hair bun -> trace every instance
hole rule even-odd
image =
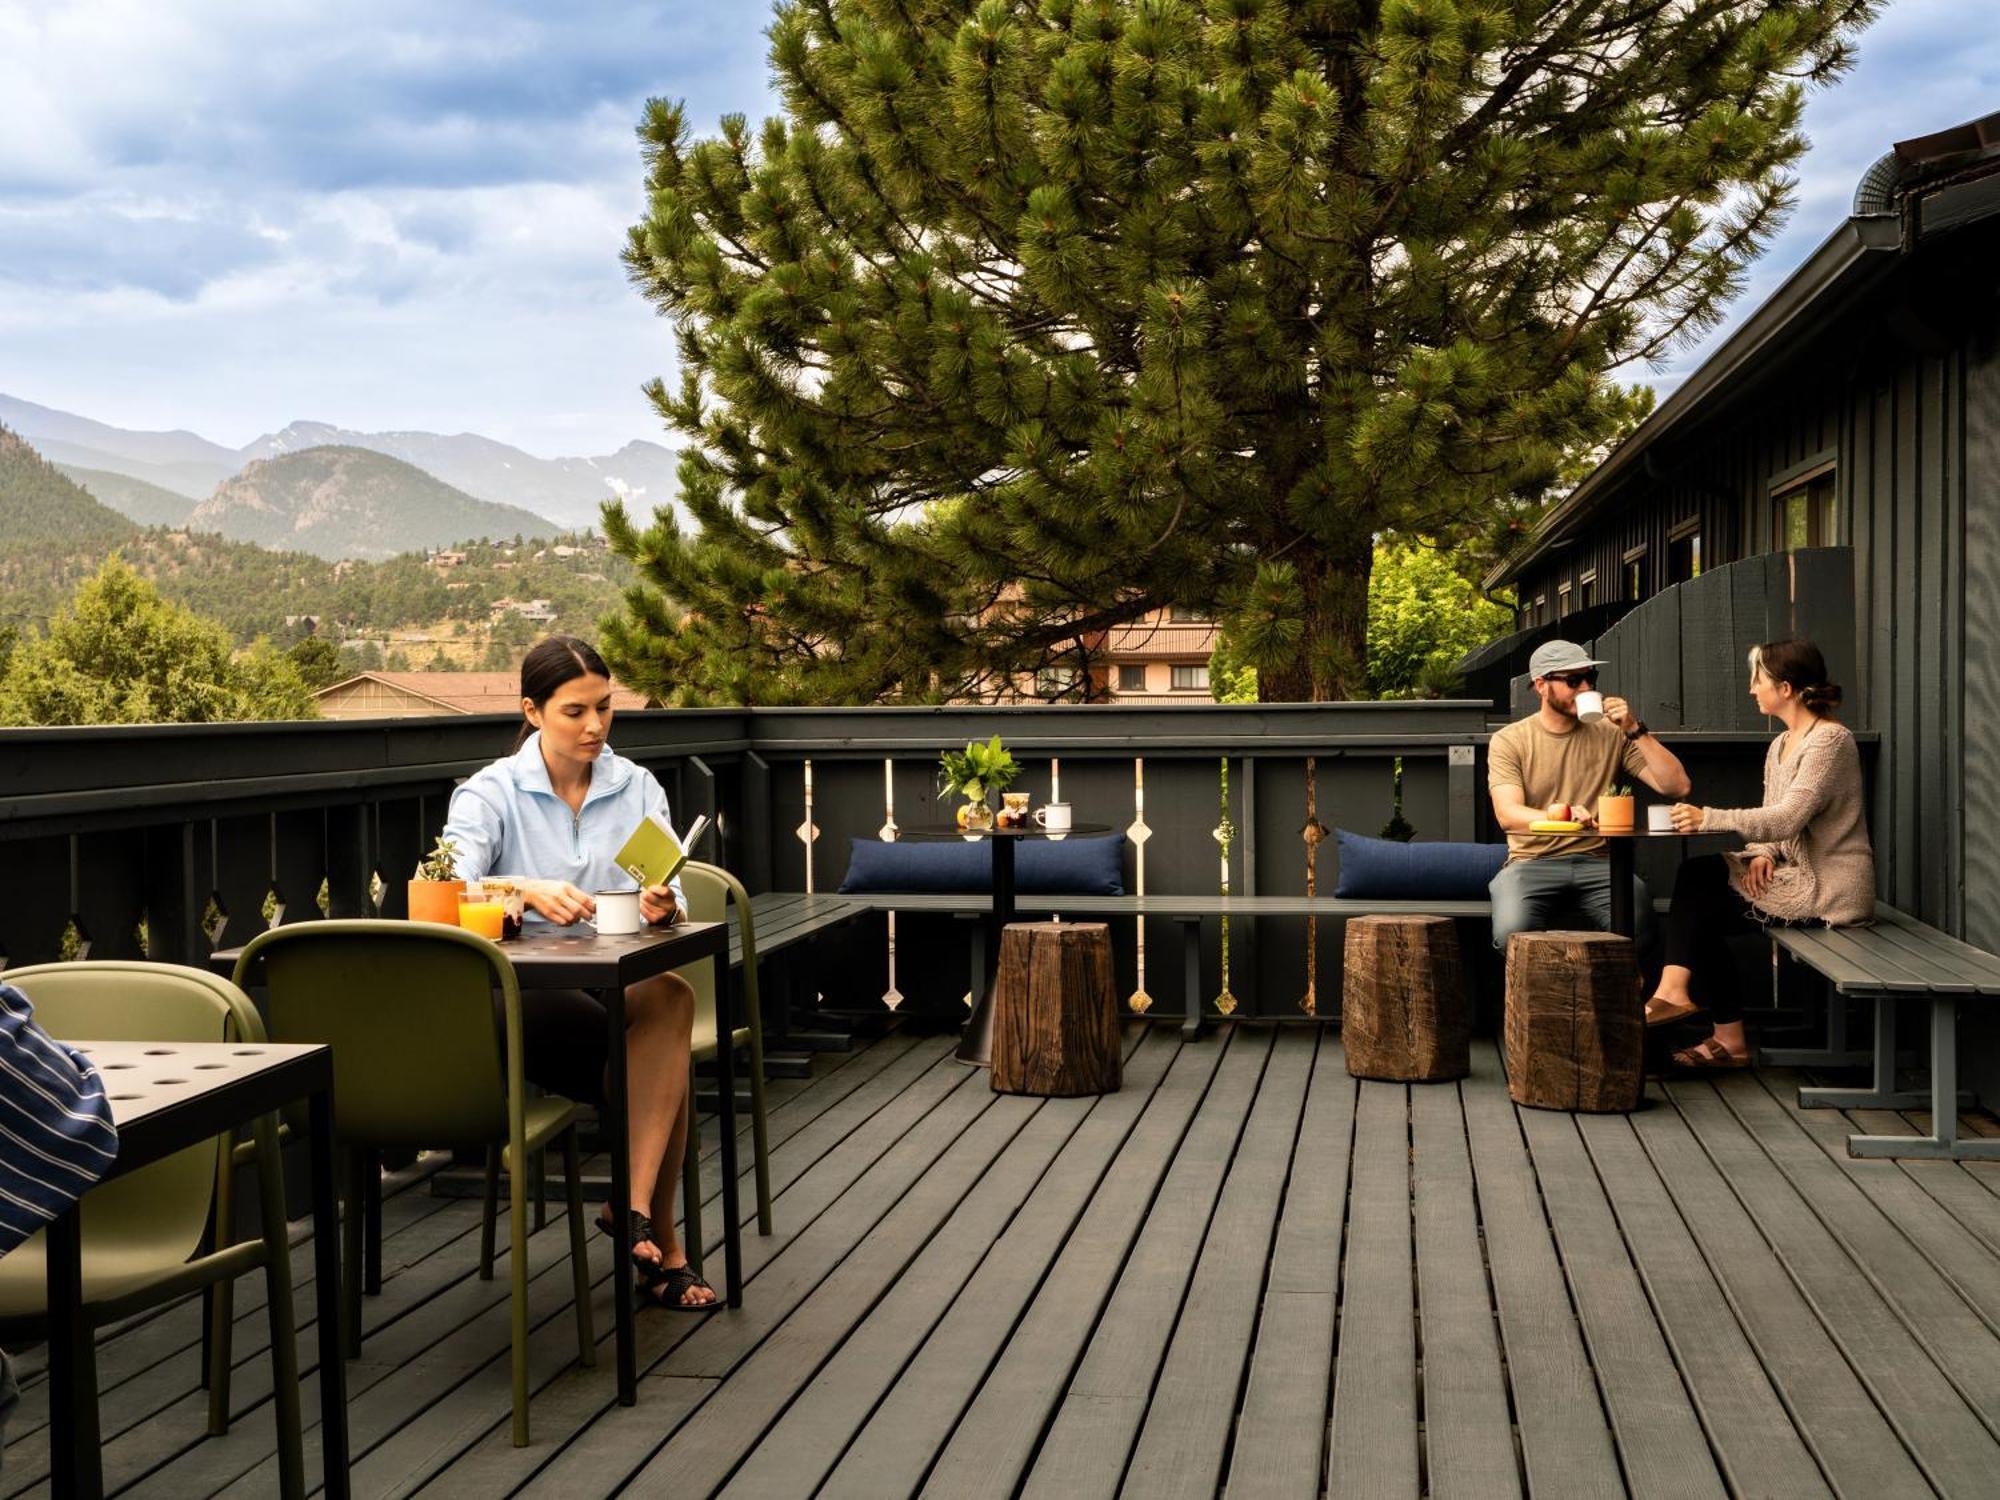
[[[1800,700],[1806,707],[1815,711],[1831,710],[1839,707],[1843,696],[1842,687],[1833,683],[1819,683],[1805,689],[1800,695]]]

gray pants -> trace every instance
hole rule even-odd
[[[1488,884],[1492,910],[1493,945],[1504,953],[1508,938],[1516,932],[1588,928],[1610,931],[1610,875],[1608,859],[1590,854],[1509,861]],[[1642,954],[1654,943],[1655,923],[1651,896],[1643,880],[1635,874],[1632,882],[1637,947]]]

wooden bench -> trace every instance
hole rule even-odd
[[[1958,1108],[1973,1101],[1957,1087],[1956,1022],[1961,1001],[2000,996],[2000,956],[1985,952],[1890,907],[1878,906],[1874,926],[1846,928],[1773,928],[1770,933],[1777,950],[1823,975],[1834,991],[1829,1000],[1829,1041],[1838,1040],[1843,996],[1874,1000],[1873,1083],[1867,1088],[1807,1087],[1798,1092],[1801,1107],[1899,1110],[1928,1107],[1933,1120],[1930,1136],[1849,1136],[1848,1150],[1855,1157],[2000,1159],[2000,1139],[1960,1139],[1957,1129]],[[1896,1002],[1927,997],[1931,1013],[1931,1075],[1928,1093],[1896,1088]],[[1811,1053],[1766,1053],[1767,1061],[1813,1061]]]

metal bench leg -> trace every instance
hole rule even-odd
[[[1872,1054],[1852,1046],[1849,1037],[1848,998],[1826,986],[1826,1043],[1820,1048],[1781,1048],[1759,1047],[1757,1055],[1760,1065],[1776,1067],[1832,1068],[1860,1067],[1871,1064]],[[1773,943],[1773,1008],[1781,996],[1780,966],[1783,950]]]
[[[1872,1059],[1873,1079],[1871,1086],[1866,1088],[1822,1087],[1800,1088],[1798,1102],[1801,1108],[1900,1109],[1925,1106],[1929,1100],[1928,1092],[1913,1090],[1898,1090],[1895,1085],[1896,1041],[1896,996],[1883,995],[1875,997],[1875,1021]],[[1837,1003],[1843,998],[1836,993],[1830,996],[1830,1003]]]
[[[1931,1007],[1932,1085],[1928,1102],[1932,1117],[1932,1133],[1924,1137],[1852,1135],[1847,1144],[1851,1157],[1886,1157],[2000,1160],[2000,1139],[1959,1139],[1957,1115],[1960,1104],[1971,1100],[1957,1088],[1956,1043],[1957,998],[1933,995]]]
[[[1174,918],[1182,930],[1184,961],[1184,999],[1185,1011],[1182,1030],[1183,1040],[1191,1041],[1199,1037],[1202,1021],[1201,974],[1200,955],[1201,921],[1199,916]]]

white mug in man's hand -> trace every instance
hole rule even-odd
[[[1576,694],[1575,705],[1578,718],[1584,722],[1596,722],[1604,718],[1604,696],[1596,690],[1586,690]]]
[[[1049,832],[1067,832],[1072,826],[1072,810],[1069,804],[1055,802],[1047,804],[1033,813],[1033,820],[1037,827]]]

